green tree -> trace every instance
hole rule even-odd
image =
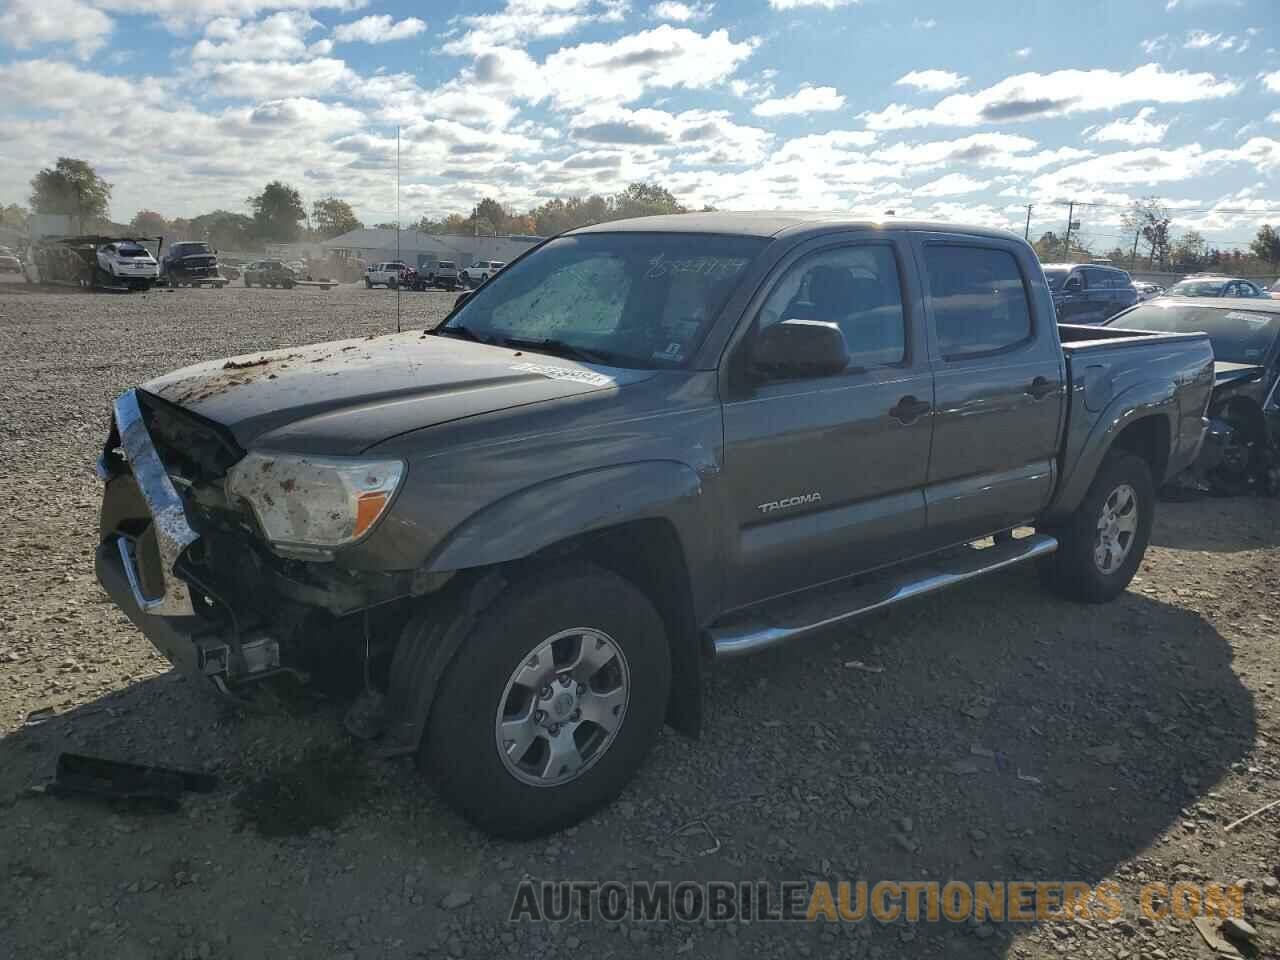
[[[272,181],[265,186],[261,193],[249,197],[246,202],[252,208],[255,231],[260,240],[274,242],[294,242],[301,234],[300,222],[306,218],[306,211],[298,190],[280,181]]]
[[[17,204],[10,204],[0,208],[0,226],[15,228],[25,228],[29,214],[28,209]]]
[[[487,233],[491,234],[504,232],[508,216],[506,212],[497,200],[486,197],[477,204],[472,213],[472,220],[476,222],[479,227],[478,231],[481,235]],[[487,230],[483,227],[486,220],[491,227]]]
[[[1273,265],[1280,261],[1280,234],[1270,224],[1262,226],[1257,232],[1256,238],[1250,244],[1250,252],[1260,260]]]
[[[260,248],[257,223],[249,217],[241,214],[223,210],[216,210],[209,213],[198,216],[189,222],[186,235],[182,237],[177,236],[175,223],[175,239],[195,239],[208,241],[214,248],[240,250]]]
[[[78,230],[84,231],[96,222],[107,218],[112,185],[101,178],[88,162],[74,158],[59,157],[54,167],[41,169],[30,181],[31,191],[30,204],[36,213],[69,215],[76,219]]]
[[[1173,262],[1182,267],[1194,268],[1200,266],[1207,253],[1208,247],[1207,242],[1201,234],[1194,230],[1188,230],[1178,240],[1173,249]]]
[[[331,239],[364,226],[355,214],[350,204],[343,200],[331,196],[315,201],[312,206],[312,223],[315,234],[321,239]]]
[[[149,210],[139,210],[130,221],[129,227],[130,231],[140,236],[167,236],[170,231],[170,226],[167,220],[159,213]]]
[[[611,219],[618,219],[666,214],[683,213],[688,211],[669,190],[656,183],[633,182],[621,192],[611,197]]]

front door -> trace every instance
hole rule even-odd
[[[726,385],[724,412],[726,505],[727,609],[881,566],[915,551],[925,523],[923,488],[929,453],[933,392],[919,302],[908,283],[910,252],[905,242],[885,240],[829,242],[795,256],[782,268],[734,354],[739,360],[761,328],[781,320],[804,319],[837,323],[852,354],[848,367],[836,375],[798,379],[756,379]],[[737,377],[738,363],[731,360],[729,379]]]
[[[967,541],[1033,518],[1049,501],[1064,402],[1065,362],[1057,339],[1046,326],[1055,320],[1033,311],[1026,274],[1033,266],[1019,263],[1016,244],[997,239],[957,238],[940,235],[919,235],[916,241],[923,277],[935,382],[936,411],[926,490],[929,541],[934,548]]]

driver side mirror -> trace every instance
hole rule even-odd
[[[811,320],[789,319],[764,327],[757,335],[750,349],[751,367],[765,379],[786,379],[834,375],[844,371],[849,364],[850,356],[846,339],[836,323]]]

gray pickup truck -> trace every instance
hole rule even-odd
[[[449,803],[484,829],[505,836],[533,836],[571,824],[618,794],[665,722],[693,735],[701,728],[700,674],[707,661],[779,645],[912,597],[1034,559],[1051,589],[1081,601],[1108,601],[1126,588],[1147,546],[1159,484],[1197,457],[1215,371],[1208,337],[1056,325],[1052,296],[1030,245],[1009,233],[931,224],[879,224],[787,215],[705,213],[617,222],[576,230],[540,245],[460,301],[440,328],[260,353],[180,369],[121,396],[98,469],[105,482],[97,576],[114,601],[176,665],[234,695],[278,673],[351,685],[347,726],[386,754],[415,753]]]

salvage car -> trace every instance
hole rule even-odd
[[[292,289],[296,281],[295,273],[289,266],[277,259],[266,259],[253,262],[244,268],[242,276],[245,287],[280,287],[284,289]]]
[[[181,241],[172,243],[163,254],[160,264],[160,279],[172,287],[188,286],[197,287],[208,285],[220,288],[228,282],[220,273],[216,253],[206,241]]]
[[[1212,297],[1256,299],[1269,297],[1267,292],[1250,280],[1223,276],[1207,275],[1196,275],[1182,280],[1168,288],[1164,295],[1171,297]]]
[[[103,244],[98,247],[96,255],[98,269],[95,278],[100,286],[126,287],[131,290],[148,290],[158,281],[158,262],[147,248],[135,240],[120,240]]]
[[[1183,484],[1230,497],[1251,491],[1280,493],[1280,397],[1276,388],[1280,380],[1280,302],[1267,298],[1242,302],[1164,297],[1137,307],[1111,320],[1110,327],[1145,331],[1168,332],[1207,332],[1215,353],[1215,384],[1209,408],[1209,426],[1201,455],[1186,476],[1177,479]]]
[[[505,261],[481,260],[466,268],[459,274],[459,281],[464,288],[474,288],[487,282],[494,275],[506,266]]]
[[[460,302],[439,328],[272,351],[198,364],[147,382],[118,398],[97,470],[105,485],[95,569],[108,595],[167,657],[194,677],[234,694],[282,671],[316,679],[331,665],[356,688],[346,726],[385,755],[414,754],[446,801],[487,832],[525,838],[568,826],[614,798],[634,774],[665,721],[692,735],[700,729],[704,662],[791,643],[874,610],[1021,563],[1038,562],[1046,586],[1077,601],[1107,602],[1123,592],[1144,558],[1159,486],[1198,456],[1214,376],[1209,336],[1056,324],[1052,295],[1030,244],[1007,232],[929,223],[882,224],[781,214],[698,213],[612,222],[573,230],[528,252]]]
[[[23,273],[22,261],[12,249],[6,246],[0,246],[0,273]]]

